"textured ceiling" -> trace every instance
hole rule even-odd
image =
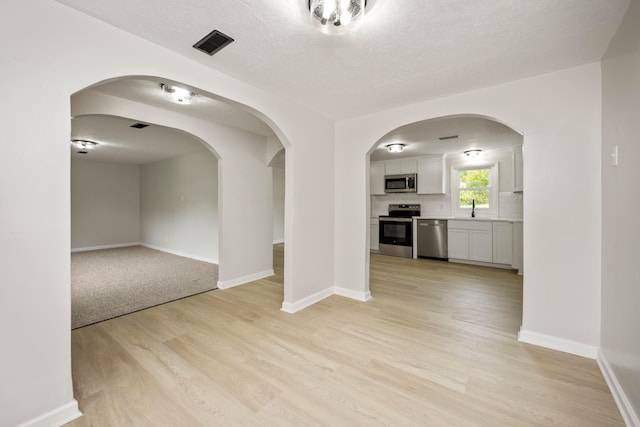
[[[307,14],[307,0],[134,0],[57,0],[63,3],[201,63],[316,110],[331,118],[345,118],[566,68],[600,60],[631,0],[370,0],[362,26],[349,35],[327,36],[320,33],[310,24]],[[191,46],[215,28],[237,40],[212,57],[195,50]]]

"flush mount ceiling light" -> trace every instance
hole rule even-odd
[[[357,26],[358,22],[361,21],[364,14],[367,0],[308,0],[311,19],[315,26],[322,32],[326,34],[340,34],[352,29]]]
[[[405,148],[405,144],[398,143],[394,143],[386,146],[386,149],[391,153],[398,153],[403,152],[404,148]]]
[[[197,94],[186,89],[162,83],[161,86],[162,91],[174,102],[181,104],[190,104],[194,101]]]
[[[98,144],[95,142],[86,140],[78,139],[72,139],[71,143],[80,150],[76,153],[83,154],[87,154],[89,150],[91,150],[95,148]]]
[[[468,150],[464,151],[464,153],[467,157],[474,158],[478,157],[482,150],[478,149],[471,149],[473,150]]]

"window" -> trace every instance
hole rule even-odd
[[[475,201],[475,208],[490,208],[489,193],[489,169],[471,169],[459,171],[458,175],[459,179],[459,208],[471,208],[473,204],[472,201]]]
[[[452,210],[455,216],[470,216],[475,201],[475,213],[479,216],[497,216],[498,212],[497,199],[497,184],[498,180],[497,169],[497,164],[492,165],[474,166],[455,168],[452,171]]]

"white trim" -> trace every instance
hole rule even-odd
[[[280,244],[285,243],[285,240],[283,239],[276,239],[278,240],[273,240],[273,244]]]
[[[217,285],[219,289],[227,289],[241,285],[258,280],[268,277],[272,276],[275,274],[273,269],[271,269],[241,277],[234,279],[224,281],[218,281]]]
[[[18,425],[18,427],[42,427],[61,426],[70,422],[84,415],[78,410],[78,403],[74,398],[72,401],[64,405],[50,411],[30,420]]]
[[[356,300],[362,302],[366,302],[371,299],[371,295],[370,291],[364,292],[355,291],[353,290],[336,286],[334,289],[334,294]]]
[[[184,252],[176,251],[158,246],[145,243],[140,243],[140,246],[160,251],[178,256],[184,257],[196,260],[214,264],[218,264],[218,260],[209,258],[202,257],[185,253]]]
[[[331,287],[311,295],[300,300],[294,303],[283,302],[281,310],[288,313],[292,314],[297,312],[314,304],[334,294],[334,289],[335,288]]]
[[[370,291],[364,292],[360,292],[336,286],[335,287],[326,289],[294,303],[283,302],[281,310],[291,314],[298,312],[332,295],[336,295],[362,302],[366,302],[371,299],[371,295]]]
[[[130,243],[114,244],[108,245],[104,245],[88,247],[72,248],[71,251],[72,253],[77,252],[108,249],[121,248],[126,247],[139,246],[142,244],[139,242],[132,242]]]
[[[518,341],[535,345],[572,354],[592,359],[596,359],[597,355],[598,347],[585,344],[553,336],[525,330],[521,328],[518,334]]]
[[[624,391],[617,378],[612,368],[601,349],[599,349],[597,353],[597,362],[600,369],[617,405],[625,424],[629,427],[640,427],[640,420]]]
[[[480,261],[468,260],[453,258],[448,258],[448,262],[454,263],[458,263],[472,265],[489,267],[503,269],[513,270],[517,270],[512,265],[506,264],[491,263],[487,262]]]

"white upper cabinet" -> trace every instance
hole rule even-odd
[[[515,148],[512,154],[513,182],[513,192],[523,192],[523,146],[518,146],[520,147]]]
[[[386,175],[409,174],[413,173],[417,173],[417,164],[416,159],[400,159],[396,160],[385,161],[385,171]]]
[[[373,195],[385,195],[384,189],[385,162],[371,162],[370,165],[370,193]]]
[[[445,194],[445,183],[446,175],[445,160],[444,156],[438,156],[436,157],[431,157],[421,158],[417,160],[417,177],[418,183],[417,190],[418,194]]]

